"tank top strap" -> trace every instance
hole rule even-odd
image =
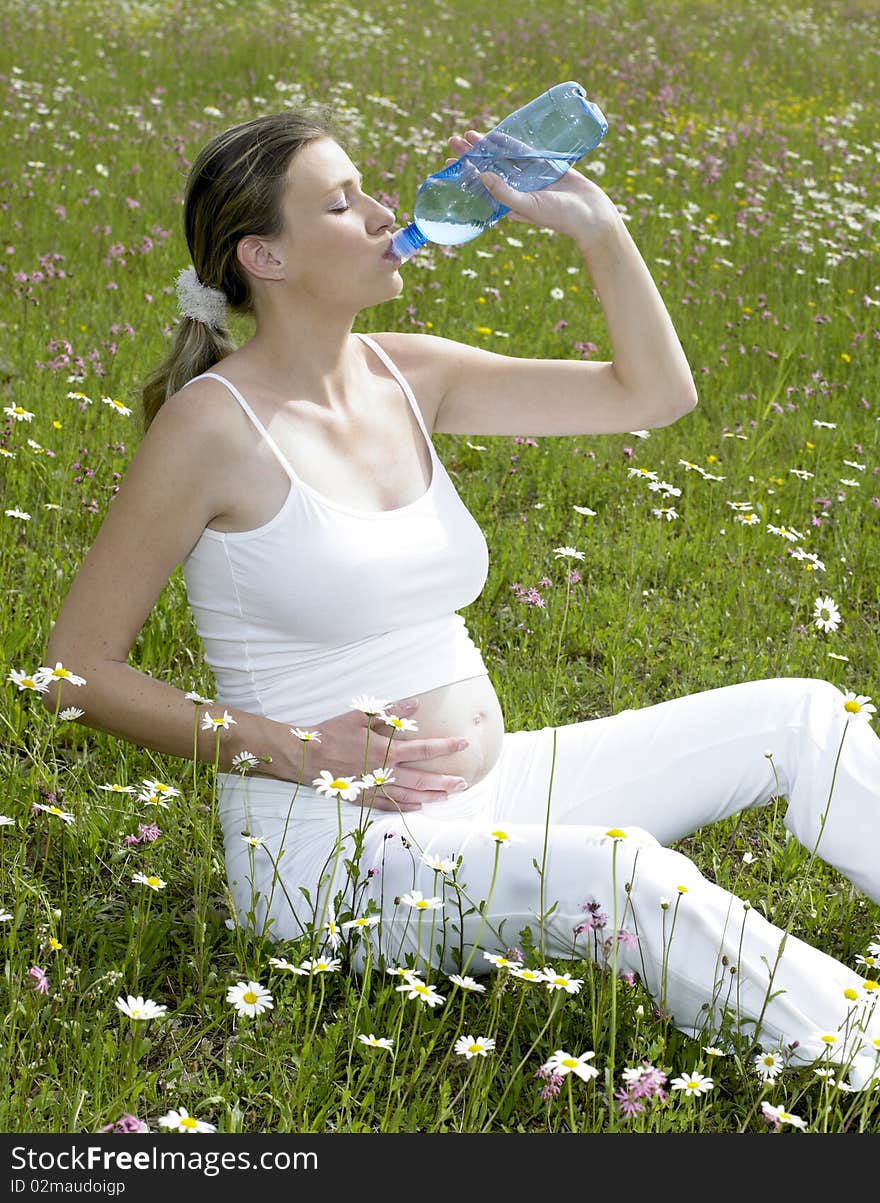
[[[434,451],[432,439],[423,419],[421,411],[413,392],[405,378],[388,354],[370,337],[362,333],[356,335],[372,349],[387,368],[401,388],[407,398],[434,458]]]
[[[241,393],[234,384],[223,376],[215,372],[207,371],[187,382],[186,387],[198,379],[209,377],[219,380],[227,387],[258,431],[265,440],[281,464],[288,476],[296,483],[297,479],[286,458],[275,441],[260,421]]]

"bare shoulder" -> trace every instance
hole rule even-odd
[[[471,349],[464,344],[438,336],[412,332],[388,331],[368,334],[393,361],[412,388],[429,429],[433,431],[437,413],[456,371],[459,355]]]
[[[235,489],[236,480],[248,447],[249,422],[242,409],[223,383],[213,378],[198,378],[168,398],[153,421],[148,436],[153,430],[181,443],[181,447],[190,457],[188,470],[198,475],[205,496],[212,499],[212,511],[205,524],[228,507],[230,489]]]
[[[96,535],[72,583],[52,631],[49,651],[63,661],[94,665],[104,659],[125,660],[141,628],[174,569],[185,560],[218,510],[223,492],[217,466],[231,442],[228,420],[212,404],[218,399],[200,381],[170,397],[158,411],[135,452]]]

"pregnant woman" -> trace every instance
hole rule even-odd
[[[242,920],[280,940],[325,930],[326,921],[382,914],[353,947],[358,969],[369,949],[394,964],[479,974],[529,926],[552,957],[589,956],[589,943],[575,933],[591,898],[639,938],[621,942],[617,968],[636,972],[681,1030],[711,1036],[731,1008],[741,1022],[760,1020],[760,1041],[774,1046],[798,1041],[796,1058],[806,1062],[826,1052],[821,1033],[838,1032],[854,1084],[869,1082],[876,1064],[880,1025],[858,975],[810,945],[782,933],[666,845],[707,823],[785,795],[789,830],[880,902],[880,741],[869,726],[867,699],[850,703],[827,681],[791,678],[746,682],[559,728],[507,732],[486,667],[458,612],[479,596],[487,576],[487,544],[434,450],[431,433],[552,436],[611,433],[670,424],[697,404],[692,375],[662,299],[614,203],[574,168],[541,192],[519,195],[493,176],[483,180],[514,217],[574,238],[601,302],[613,348],[613,362],[546,360],[495,354],[447,339],[414,333],[353,334],[359,312],[400,295],[404,282],[390,247],[395,215],[361,188],[361,178],[322,111],[306,110],[256,118],[223,131],[201,149],[190,171],[183,210],[191,264],[177,281],[182,313],[168,356],[143,387],[145,435],[57,618],[46,654],[87,678],[77,697],[85,723],[164,754],[215,761],[215,730],[209,718],[193,747],[193,708],[219,718],[219,804],[230,889]],[[191,697],[128,666],[130,649],[170,575],[178,564],[216,688],[216,705]],[[446,905],[425,924],[400,899],[414,889],[431,899],[442,878]],[[225,327],[227,309],[254,319],[253,335],[237,347]],[[470,131],[449,141],[456,157],[480,136]],[[674,940],[667,940],[670,899],[676,912]]]

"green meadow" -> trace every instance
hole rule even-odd
[[[369,190],[407,220],[420,180],[443,163],[451,133],[487,128],[555,82],[578,79],[610,120],[605,142],[580,165],[617,203],[670,311],[697,383],[699,406],[672,426],[611,436],[488,438],[435,435],[435,447],[490,545],[489,581],[464,616],[501,702],[508,731],[573,723],[740,681],[783,676],[819,677],[880,704],[880,446],[876,5],[852,0],[807,5],[557,0],[539,10],[509,3],[208,0],[204,3],[9,0],[0,16],[0,367],[1,413],[0,806],[0,1131],[93,1133],[124,1122],[158,1132],[173,1111],[225,1132],[793,1132],[764,1119],[762,1101],[785,1109],[813,1132],[876,1131],[880,1096],[786,1063],[768,1081],[755,1072],[749,1039],[732,1031],[730,1052],[716,1058],[657,1014],[644,987],[618,979],[606,959],[553,963],[584,983],[577,994],[515,980],[499,966],[477,994],[433,977],[442,1006],[407,998],[378,964],[361,980],[347,964],[298,976],[269,963],[331,953],[308,939],[280,948],[234,924],[216,812],[216,765],[166,757],[49,710],[22,680],[42,666],[52,624],[141,436],[139,384],[162,356],[178,315],[173,278],[189,262],[180,219],[186,172],[200,145],[230,124],[308,101],[331,105]],[[426,247],[405,267],[403,296],[361,314],[357,330],[426,331],[516,356],[611,359],[601,308],[575,244],[549,231],[505,221],[461,248]],[[873,979],[869,947],[880,940],[879,908],[785,831],[784,800],[704,828],[674,846],[771,920]],[[216,696],[177,568],[130,652],[132,666],[182,690]],[[633,1114],[620,1106],[624,1070],[649,1062],[668,1084]],[[537,1073],[557,1049],[594,1053],[595,1079],[566,1074],[555,1090]],[[244,981],[271,992],[273,1008],[240,1016],[226,991]],[[711,1075],[713,1089],[694,1097],[669,1088],[676,1075]],[[115,1004],[130,994],[154,1001],[162,1014],[135,1020]],[[138,798],[147,781],[177,790],[161,808]],[[517,949],[527,967],[542,969],[540,948],[524,933]],[[467,1034],[495,1045],[469,1057],[455,1049]],[[76,686],[63,686],[61,710],[77,706]]]

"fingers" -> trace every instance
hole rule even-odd
[[[469,741],[459,737],[447,738],[413,739],[406,741],[404,746],[399,745],[395,746],[396,740],[392,743],[388,756],[389,762],[397,764],[401,761],[408,763],[415,760],[428,760],[453,754],[463,750],[469,746]]]
[[[362,805],[365,810],[375,810],[406,813],[419,810],[426,806],[441,804],[449,800],[449,795],[446,791],[409,789],[399,785],[391,784],[379,788],[354,805]]]

